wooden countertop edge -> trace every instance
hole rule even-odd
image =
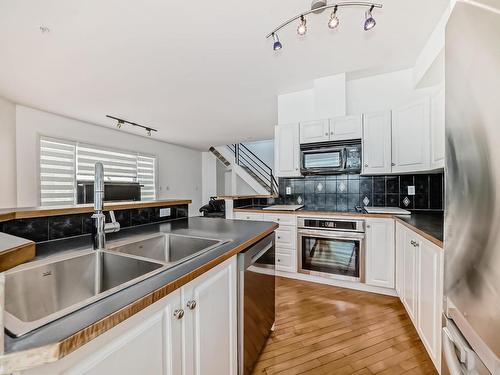
[[[326,216],[324,215],[335,216],[360,217],[385,218],[391,218],[394,216],[390,214],[374,214],[351,212],[343,212],[321,211],[313,211],[301,210],[297,211],[275,210],[251,209],[239,208],[235,208],[233,212],[245,212],[265,214],[280,214],[303,215],[310,215],[312,216],[317,215]]]
[[[12,211],[4,211],[0,213],[0,222],[5,221],[18,219],[42,217],[60,215],[87,213],[93,212],[94,210],[92,205],[83,205],[79,206],[43,207],[26,208],[12,209]],[[119,210],[139,208],[157,207],[161,207],[185,204],[191,204],[193,200],[185,199],[181,199],[177,200],[172,200],[141,202],[119,202],[113,203],[111,202],[104,205],[104,211],[115,210]]]
[[[0,272],[3,272],[16,266],[24,263],[34,258],[36,254],[36,244],[32,241],[28,241],[28,242],[6,250],[0,251]]]
[[[165,285],[127,306],[92,324],[61,341],[56,343],[24,351],[7,354],[0,356],[0,373],[7,373],[21,370],[53,362],[61,359],[115,326],[153,304],[187,283],[264,238],[278,228],[278,224],[274,224],[271,228],[244,242],[229,251],[198,268]]]
[[[327,215],[332,216],[360,217],[367,218],[392,218],[404,225],[415,232],[442,249],[444,248],[443,241],[440,240],[410,224],[401,219],[395,215],[389,214],[374,214],[350,212],[309,211],[286,211],[270,210],[254,209],[236,208],[234,212],[254,213],[267,214],[283,214],[304,215],[308,215],[312,216],[319,215],[323,216]]]
[[[444,245],[443,241],[440,240],[416,227],[397,217],[394,217],[395,220],[413,231],[442,249],[444,249]]]

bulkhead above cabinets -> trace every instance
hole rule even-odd
[[[304,144],[357,139],[362,139],[362,174],[367,175],[412,173],[429,171],[444,168],[445,145],[444,126],[445,119],[444,104],[444,88],[440,88],[433,94],[396,108],[392,110],[311,121],[276,126],[275,135],[275,171],[277,177],[301,177],[300,144]]]

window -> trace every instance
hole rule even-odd
[[[94,181],[94,167],[96,162],[102,162],[104,166],[105,181],[114,182],[137,182],[141,184],[141,200],[154,200],[156,196],[156,157],[149,155],[110,149],[93,145],[50,138],[40,137],[40,166],[41,200],[42,206],[72,204],[76,203],[76,181]]]

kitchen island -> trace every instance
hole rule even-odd
[[[168,306],[177,306],[177,301],[190,289],[189,285],[196,280],[201,280],[219,267],[225,278],[231,281],[228,291],[233,299],[236,292],[235,282],[235,255],[251,246],[272,233],[277,228],[277,224],[266,222],[247,222],[209,218],[186,218],[164,223],[151,224],[125,229],[114,235],[108,236],[110,246],[116,241],[123,241],[139,236],[145,236],[160,233],[217,239],[224,242],[208,251],[187,261],[166,269],[142,281],[81,309],[17,338],[6,335],[5,342],[5,354],[0,357],[1,374],[35,367],[32,374],[58,372],[58,362],[46,369],[36,367],[48,363],[57,361],[73,353],[73,358],[89,350],[87,344],[107,333],[103,341],[109,339],[114,328],[124,327],[123,323],[148,310],[169,301]],[[80,251],[89,245],[81,238],[63,240],[54,245],[57,251]],[[208,289],[202,293],[208,299],[211,292],[219,305],[225,297],[220,294],[221,288],[212,290],[210,286],[205,285]],[[52,250],[50,243],[39,247],[46,256],[50,256]],[[236,301],[232,300],[227,303],[236,309]],[[65,363],[70,367],[71,357]],[[168,317],[172,313],[168,310]]]

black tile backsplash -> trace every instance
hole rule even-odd
[[[91,218],[91,213],[85,214],[63,215],[40,218],[18,219],[0,223],[0,231],[37,242],[41,242],[63,238],[79,236],[83,234],[90,234],[92,231],[93,220]],[[114,211],[116,219],[120,224],[121,227],[126,227],[181,218],[188,217],[188,205],[181,205],[177,206],[170,206],[171,216],[159,217],[160,207],[122,210]],[[110,213],[106,212],[106,221],[110,221],[109,214]]]
[[[280,198],[269,202],[264,199],[252,199],[235,201],[235,207],[240,207],[253,205],[280,204],[304,204],[307,209],[325,209],[339,211],[355,211],[357,206],[384,206],[399,207],[414,210],[443,210],[444,194],[444,173],[433,174],[374,176],[346,175],[322,176],[310,176],[299,178],[280,178],[279,182],[280,188]],[[415,195],[408,195],[408,186],[415,186]],[[285,195],[287,185],[291,187],[291,195]]]

